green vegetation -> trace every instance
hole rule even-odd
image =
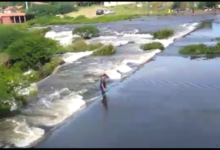
[[[32,32],[34,34],[42,35],[43,36],[52,29],[50,28],[52,27],[46,27],[48,28],[36,29],[29,31]]]
[[[48,76],[53,73],[54,69],[58,66],[63,64],[64,62],[61,58],[57,57],[53,57],[55,58],[52,58],[50,62],[46,63],[41,69],[39,73],[40,77],[43,78],[47,77]]]
[[[147,50],[151,50],[158,49],[163,50],[164,48],[164,46],[159,42],[151,42],[153,43],[148,43],[143,45],[142,44],[140,48],[146,51]]]
[[[162,29],[164,30],[160,30],[153,33],[154,39],[165,39],[171,37],[174,33],[175,32],[171,29]]]
[[[65,47],[59,50],[61,51],[57,52],[61,54],[68,52],[79,52],[92,51],[96,50],[104,46],[102,45],[104,44],[99,43],[95,44],[88,44],[83,40],[85,39],[79,38],[78,38],[74,40],[72,44]]]
[[[78,35],[84,38],[85,39],[90,39],[90,38],[99,36],[99,29],[93,26],[89,25],[88,26],[84,26],[75,28],[72,33],[74,35]]]
[[[21,106],[27,103],[28,95],[24,96],[24,95],[19,94],[19,90],[29,87],[32,82],[36,82],[49,75],[53,72],[54,68],[63,62],[61,58],[57,58],[51,57],[55,54],[62,48],[57,41],[50,39],[45,38],[44,35],[51,28],[47,28],[38,30],[32,30],[28,31],[26,27],[22,26],[6,26],[2,25],[0,28],[0,64],[0,100],[0,114],[3,113],[8,112],[10,107],[9,106],[14,102]],[[33,70],[31,74],[25,76],[23,73],[29,70]],[[33,90],[30,94],[34,94]]]
[[[220,37],[216,37],[218,38],[215,38],[215,40],[220,41]]]
[[[33,13],[37,15],[38,16],[43,16],[47,15],[49,16],[59,14],[64,14],[75,11],[79,10],[77,8],[70,5],[35,5],[30,9],[29,9],[28,13]]]
[[[110,44],[111,45],[104,46],[97,50],[93,52],[93,56],[108,56],[113,54],[117,51],[116,50],[114,46]]]
[[[85,24],[100,23],[104,23],[113,22],[121,20],[129,20],[137,17],[137,15],[117,15],[119,16],[113,15],[109,15],[107,16],[103,16],[95,18],[91,18],[82,17],[82,16],[74,18],[70,17],[58,18],[60,17],[50,16],[44,16],[38,17],[35,19],[31,20],[27,22],[29,25],[36,26],[48,25],[63,24]]]
[[[220,43],[216,44],[218,45],[212,46],[207,46],[203,44],[199,44],[191,45],[186,46],[180,49],[179,52],[181,54],[220,54]]]

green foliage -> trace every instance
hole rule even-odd
[[[201,9],[204,7],[211,7],[216,6],[216,3],[218,2],[210,1],[208,2],[199,2],[199,6],[197,6]]]
[[[58,6],[54,5],[35,5],[27,12],[29,13],[33,13],[37,15],[38,16],[53,15],[54,15],[58,14],[59,10]]]
[[[93,52],[93,55],[96,56],[108,56],[113,54],[117,51],[116,50],[114,46],[110,44],[111,45],[104,46],[101,48]]]
[[[20,88],[25,87],[29,85],[29,84],[25,76],[23,76],[22,71],[20,69],[16,68],[10,68],[10,69],[3,65],[1,65],[0,68],[0,77],[1,75],[0,82],[0,103],[5,102],[3,101],[8,100],[10,101],[14,99],[18,102],[20,102],[24,99],[16,93],[17,89],[22,89]],[[0,107],[1,109],[1,105]]]
[[[164,46],[159,42],[151,42],[153,43],[149,43],[142,45],[141,44],[141,49],[145,50],[149,50],[158,49],[163,50],[164,48]]]
[[[99,29],[93,26],[89,25],[88,26],[84,26],[75,28],[72,33],[72,34],[81,36],[82,37],[86,39],[89,39],[90,38],[99,36]]]
[[[216,37],[218,38],[215,38],[215,40],[220,41],[220,37]]]
[[[180,49],[179,52],[181,54],[220,54],[220,43],[219,43],[214,46],[207,46],[203,44],[199,44],[191,45],[186,46]]]
[[[14,42],[15,41],[19,39],[21,39],[27,35],[23,32],[22,32],[11,26],[9,26],[1,25],[0,28],[0,52],[8,48],[8,46]]]
[[[91,51],[96,50],[104,46],[102,45],[104,44],[99,43],[95,44],[88,44],[81,38],[76,38],[73,42],[73,44],[71,45],[69,45],[65,47],[62,48],[64,49],[61,49],[59,53],[74,52],[80,52]]]
[[[160,30],[153,33],[154,39],[165,39],[171,37],[174,33],[175,32],[171,29],[162,29],[164,30]]]
[[[75,12],[79,10],[78,9],[77,7],[74,7],[70,5],[65,4],[67,5],[60,5],[59,9],[59,13],[62,14],[66,14],[71,12]]]
[[[27,12],[29,13],[33,13],[37,15],[38,16],[48,16],[46,15],[50,16],[58,14],[65,14],[71,12],[78,11],[78,8],[67,4],[62,4],[64,5],[35,5]]]
[[[46,27],[48,28],[36,29],[29,31],[35,34],[37,34],[43,36],[52,29],[50,28],[52,27]]]
[[[31,68],[39,69],[35,67],[39,67],[43,65],[50,60],[51,55],[55,53],[58,48],[58,42],[55,41],[51,39],[48,39],[38,35],[31,34],[31,35],[21,39],[19,39],[10,45],[6,51],[11,57],[11,59],[13,62],[14,63],[19,62],[23,64],[21,65],[26,65],[24,69],[25,70]]]
[[[88,18],[80,16],[79,16],[75,18],[61,18],[53,16],[48,16],[44,15],[46,16],[41,16],[36,18],[29,21],[28,22],[29,25],[39,26],[46,25],[66,24],[84,24],[101,23],[105,23],[118,21],[123,20],[129,20],[138,17],[138,15],[111,15],[103,16],[92,18]]]
[[[57,66],[63,64],[64,62],[61,58],[57,57],[53,57],[55,58],[52,58],[50,62],[47,63],[41,68],[40,73],[40,77],[43,78],[44,78],[50,75],[54,70]]]
[[[172,9],[179,8],[180,8],[180,2],[177,2],[177,1],[173,3],[172,8]]]
[[[208,48],[205,44],[194,44],[196,45],[191,45],[185,46],[179,50],[179,53],[184,54],[202,54],[207,52]]]

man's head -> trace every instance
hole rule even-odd
[[[103,78],[109,78],[107,74],[103,74],[102,77]]]

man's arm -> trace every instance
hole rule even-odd
[[[102,82],[101,86],[104,91],[105,89],[103,82]]]

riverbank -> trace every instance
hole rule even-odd
[[[214,37],[219,37],[219,24],[217,22],[212,25],[212,28],[204,28],[190,34],[184,38],[176,40],[173,44],[168,47],[152,61],[146,64],[132,75],[124,80],[117,86],[109,91],[106,99],[102,100],[100,99],[88,108],[76,116],[72,119],[67,121],[61,128],[55,131],[45,140],[38,144],[37,148],[64,148],[134,148],[188,148],[208,148],[219,147],[219,134],[218,127],[220,124],[218,117],[219,103],[219,98],[218,93],[220,86],[218,78],[220,74],[218,67],[220,60],[219,58],[215,59],[204,60],[203,58],[191,60],[190,57],[184,57],[178,53],[178,49],[183,46],[190,43],[195,43],[215,44],[210,40]],[[205,77],[204,72],[210,72]]]
[[[161,17],[162,16],[174,16],[176,15],[180,17],[182,16],[189,15],[210,15],[219,14],[220,12],[217,10],[216,12],[210,11],[207,12],[198,10],[193,13],[191,12],[185,12],[173,13],[169,13],[166,11],[150,13],[149,12],[132,14],[119,14],[117,15],[113,14],[102,16],[97,17],[93,18],[88,18],[85,16],[81,15],[74,18],[68,17],[60,18],[56,17],[52,17],[48,16],[38,17],[35,19],[28,21],[27,24],[31,26],[40,26],[57,25],[84,24],[90,24],[103,23],[107,23],[119,21],[131,20],[137,18],[148,16],[150,17],[155,16]]]

